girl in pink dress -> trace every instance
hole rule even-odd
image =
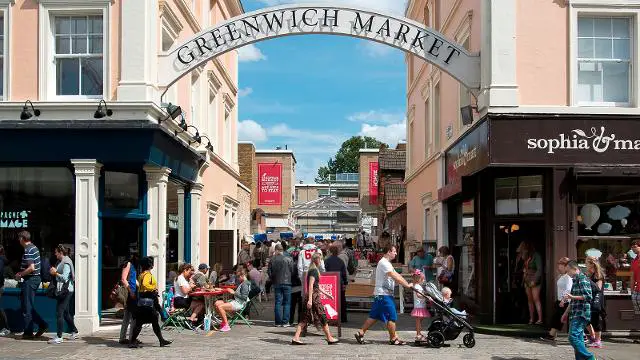
[[[415,318],[416,326],[416,342],[419,343],[427,341],[426,337],[422,334],[422,320],[426,318],[430,318],[431,316],[426,306],[427,300],[424,296],[420,295],[424,293],[423,285],[425,281],[424,274],[419,270],[415,270],[412,276],[414,287],[417,291],[414,291],[413,296],[414,296],[413,309],[410,315]]]

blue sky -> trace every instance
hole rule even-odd
[[[313,182],[318,167],[324,164],[339,148],[342,142],[353,135],[364,135],[373,136],[393,146],[405,137],[406,87],[406,72],[403,52],[384,45],[358,39],[337,36],[306,35],[274,39],[239,48],[240,65],[239,70],[239,141],[253,141],[258,149],[270,149],[286,145],[294,151],[297,161],[297,179],[308,183]],[[405,0],[315,0],[314,3],[351,4],[403,14]],[[269,6],[292,2],[301,3],[305,0],[242,0],[246,12]]]

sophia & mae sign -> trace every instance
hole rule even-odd
[[[469,89],[476,90],[480,88],[480,57],[469,53],[457,43],[447,40],[445,36],[419,23],[409,19],[351,7],[335,7],[324,5],[317,6],[292,4],[263,9],[235,17],[198,33],[184,43],[173,48],[168,54],[161,56],[159,85],[167,88],[189,72],[213,58],[224,53],[255,42],[283,36],[313,34],[340,35],[361,38],[385,44],[413,54],[435,65],[452,76]]]
[[[581,129],[574,129],[568,134],[563,133],[554,138],[531,138],[527,139],[527,148],[531,150],[537,149],[545,151],[549,154],[553,154],[560,150],[578,150],[587,151],[591,150],[597,153],[604,153],[610,150],[640,150],[640,139],[629,139],[619,138],[613,133],[607,133],[605,126],[600,126],[600,128],[591,127],[588,132]]]

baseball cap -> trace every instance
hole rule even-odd
[[[203,263],[199,265],[198,270],[208,270],[209,268],[208,264]]]

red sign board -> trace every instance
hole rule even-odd
[[[258,163],[258,205],[282,205],[282,163]]]
[[[332,295],[333,299],[330,299],[321,293],[320,295],[321,301],[326,313],[327,320],[336,321],[340,321],[340,293],[341,286],[340,279],[340,272],[325,272],[320,274],[320,279],[319,288]],[[308,288],[307,277],[305,272],[304,293],[306,294]]]
[[[369,165],[369,205],[376,205],[378,202],[378,173],[379,165],[377,161],[375,162],[370,162]]]

